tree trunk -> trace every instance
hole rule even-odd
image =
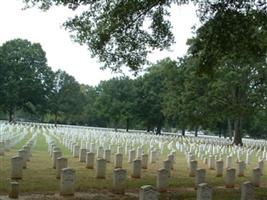
[[[16,122],[16,106],[14,106],[13,113],[13,122]]]
[[[226,137],[226,132],[227,132],[225,128],[223,130],[223,137],[226,138],[227,136]]]
[[[196,127],[195,130],[195,137],[198,137],[198,127]]]
[[[57,126],[58,114],[59,113],[55,112],[55,122],[54,123],[56,124],[54,124],[56,128]]]
[[[12,122],[13,120],[13,116],[12,118],[13,114],[13,113],[12,109],[9,109],[9,122]]]
[[[230,119],[228,119],[227,122],[228,126],[229,138],[232,142],[232,127]]]
[[[115,127],[114,128],[115,132],[118,132],[117,123],[115,123]]]
[[[219,128],[219,134],[218,132],[219,138],[221,138],[222,132],[222,128]]]
[[[182,136],[185,136],[185,128],[183,128],[182,131]]]
[[[242,141],[241,130],[241,119],[239,118],[235,120],[234,123],[234,139],[233,144],[237,145],[241,145],[241,146],[243,145]]]
[[[126,132],[130,131],[129,130],[129,118],[127,116],[126,121]]]
[[[161,134],[161,125],[160,123],[157,125],[156,134],[159,135]]]
[[[16,120],[16,106],[12,107],[10,107],[9,112],[9,122],[15,122]]]

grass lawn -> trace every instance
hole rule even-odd
[[[156,178],[157,170],[163,166],[162,161],[167,158],[167,151],[162,155],[160,160],[155,164],[149,164],[147,170],[142,170],[142,179],[134,179],[130,178],[131,172],[131,166],[127,161],[127,156],[124,155],[124,161],[123,166],[127,171],[128,176],[127,183],[127,196],[122,196],[114,195],[109,192],[112,186],[112,173],[114,165],[112,162],[107,164],[107,168],[106,179],[103,180],[95,178],[95,170],[85,168],[85,163],[79,162],[77,158],[73,158],[69,150],[62,145],[58,144],[63,153],[64,157],[68,158],[68,165],[76,170],[76,188],[77,194],[74,199],[138,199],[138,190],[141,185],[156,185]],[[37,195],[36,199],[56,199],[55,193],[57,194],[59,190],[59,180],[56,179],[56,171],[52,167],[52,160],[48,152],[48,148],[43,135],[39,134],[37,138],[37,143],[32,152],[32,156],[27,164],[27,169],[23,170],[23,180],[20,181],[20,190],[22,195],[33,195],[28,199],[35,199],[35,195]],[[171,173],[169,192],[161,195],[159,199],[196,200],[196,192],[194,189],[194,177],[189,177],[186,160],[183,153],[176,152],[176,161],[174,169]],[[256,158],[254,158],[253,163],[246,168],[245,177],[236,177],[236,189],[224,189],[224,177],[215,177],[215,171],[207,168],[200,159],[197,165],[201,168],[206,168],[207,170],[206,182],[213,186],[213,199],[218,200],[240,200],[240,184],[245,181],[250,180],[252,170],[256,165]],[[10,175],[10,160],[16,153],[26,142],[32,136],[28,133],[27,137],[18,144],[3,156],[0,157],[0,195],[6,195],[9,189]],[[267,200],[267,167],[265,167],[264,176],[262,176],[262,186],[256,189],[256,200]],[[90,197],[86,197],[87,193],[92,195]],[[112,154],[112,161],[115,155]],[[114,148],[111,153],[114,153]]]

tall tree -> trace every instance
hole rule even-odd
[[[29,104],[36,105],[40,104],[46,101],[46,97],[49,92],[50,88],[49,80],[51,73],[51,69],[47,66],[47,62],[45,54],[40,44],[36,43],[32,43],[26,40],[18,39],[14,39],[3,44],[0,48],[0,53],[1,61],[0,65],[1,73],[1,81],[0,88],[1,98],[1,102],[5,111],[9,112],[9,121],[15,121],[15,114],[17,109],[24,108]]]
[[[190,47],[189,53],[198,60],[198,67],[206,69],[212,69],[217,81],[215,88],[218,89],[222,86],[228,90],[223,93],[227,99],[226,103],[229,113],[229,117],[233,120],[234,128],[234,144],[242,144],[241,129],[242,122],[247,113],[250,113],[256,105],[263,105],[257,101],[263,100],[263,96],[258,96],[262,92],[262,88],[266,83],[266,61],[267,47],[266,43],[267,39],[267,17],[266,13],[260,10],[246,10],[242,13],[236,9],[224,5],[220,10],[214,13],[214,17],[206,22],[202,27],[198,29],[195,39],[189,41]]]
[[[232,121],[234,133],[234,144],[242,144],[242,135],[243,127],[247,120],[247,119],[252,117],[260,110],[265,110],[265,101],[267,80],[266,78],[267,72],[265,63],[259,64],[255,63],[254,65],[246,65],[241,67],[235,66],[229,71],[229,68],[223,67],[216,71],[215,74],[216,77],[211,84],[211,89],[210,94],[214,98],[215,105],[220,107],[220,113],[225,116],[222,118]]]
[[[132,110],[134,105],[134,101],[133,97],[134,93],[132,80],[127,77],[121,77],[119,78],[114,78],[107,81],[103,81],[99,84],[98,88],[99,94],[96,103],[96,105],[100,113],[99,113],[103,118],[108,119],[108,124],[112,126],[117,129],[119,125],[122,120],[126,125],[126,129],[128,132],[130,120],[132,117]]]
[[[182,135],[184,135],[186,129],[195,130],[195,136],[197,136],[198,131],[201,126],[204,127],[210,119],[209,120],[207,114],[209,109],[208,107],[206,93],[208,89],[207,86],[209,81],[209,77],[205,74],[200,76],[197,72],[197,67],[195,58],[190,57],[185,57],[180,59],[178,63],[170,68],[169,69],[166,74],[165,81],[164,102],[163,100],[164,105],[163,109],[166,116],[173,118],[176,122],[178,126],[182,131]]]
[[[60,122],[64,122],[70,124],[79,121],[78,117],[82,112],[82,111],[84,104],[83,96],[81,90],[79,83],[75,80],[76,79],[65,72],[61,70],[59,70],[55,73],[54,78],[54,86],[49,97],[49,107],[50,111],[54,116],[54,120],[55,126],[60,120]]]
[[[135,111],[139,119],[143,121],[148,131],[152,130],[156,126],[156,134],[160,134],[165,121],[165,117],[163,109],[163,102],[165,87],[164,82],[166,77],[165,72],[167,68],[175,64],[175,62],[168,59],[159,61],[157,64],[152,65],[144,75],[136,80],[136,86],[137,92],[136,99],[137,105]]]
[[[99,112],[96,105],[97,103],[97,98],[99,94],[98,95],[97,87],[93,87],[88,85],[83,85],[82,83],[81,87],[81,91],[84,97],[84,107],[82,113],[80,114],[81,120],[85,125],[94,126],[100,126],[104,127],[105,125],[105,121],[100,117],[99,116]]]

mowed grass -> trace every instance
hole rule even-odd
[[[59,192],[59,180],[56,179],[56,170],[52,168],[52,160],[48,152],[48,147],[46,143],[45,138],[42,134],[38,134],[36,145],[32,152],[32,156],[27,164],[27,169],[23,170],[23,180],[20,181],[20,191],[24,194],[34,194],[39,193],[52,195]],[[94,192],[103,193],[103,191],[109,191],[112,187],[112,177],[114,166],[113,162],[107,164],[107,168],[106,179],[95,179],[95,169],[85,169],[85,163],[79,162],[77,158],[73,158],[71,152],[65,147],[57,141],[58,145],[61,149],[64,157],[68,158],[68,165],[76,170],[76,182],[75,186],[77,192]],[[167,193],[160,195],[160,199],[192,200],[196,198],[196,192],[194,189],[194,177],[189,177],[185,155],[177,151],[176,156],[176,162],[169,181],[169,189]],[[236,177],[236,185],[235,189],[225,189],[224,184],[224,177],[215,177],[215,170],[208,170],[206,165],[204,165],[202,161],[199,160],[198,164],[199,168],[206,168],[206,182],[213,186],[213,199],[218,200],[240,200],[240,184],[243,182],[251,179],[251,173],[253,168],[256,167],[256,158],[254,158],[252,164],[248,166],[245,172],[245,177]],[[155,164],[149,164],[147,170],[142,170],[142,179],[135,179],[131,178],[132,165],[127,162],[128,157],[124,154],[124,159],[123,168],[127,170],[128,177],[127,180],[127,193],[133,193],[137,195],[132,199],[138,199],[138,191],[141,185],[151,185],[156,186],[156,180],[157,170],[163,166],[163,160],[166,160],[167,156],[167,151],[164,152],[159,161]],[[10,159],[17,154],[17,152],[30,138],[33,135],[29,133],[25,139],[15,146],[11,151],[6,153],[5,156],[0,157],[1,166],[0,169],[0,194],[4,195],[8,193],[10,180]],[[262,182],[261,187],[256,189],[256,200],[267,200],[267,167],[265,167],[264,176],[262,176]],[[115,146],[112,150],[112,161],[114,158]]]

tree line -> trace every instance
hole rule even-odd
[[[223,136],[233,137],[235,143],[240,143],[242,136],[248,135],[254,137],[266,137],[266,123],[267,119],[266,102],[267,82],[265,78],[267,74],[266,63],[249,65],[242,67],[234,66],[230,68],[226,66],[215,69],[212,74],[199,72],[199,59],[191,53],[197,40],[192,43],[186,56],[177,60],[164,59],[150,66],[143,75],[134,79],[124,76],[100,82],[97,86],[91,86],[78,83],[72,76],[61,70],[53,72],[47,64],[45,53],[40,45],[20,39],[5,42],[0,48],[0,61],[1,79],[0,90],[1,96],[0,103],[2,112],[7,114],[9,121],[15,121],[16,113],[25,120],[32,120],[44,122],[106,127],[129,129],[142,129],[160,134],[162,130],[169,130],[173,129],[180,130],[184,136],[186,130],[194,131],[196,137],[199,130],[209,133],[213,133]]]

